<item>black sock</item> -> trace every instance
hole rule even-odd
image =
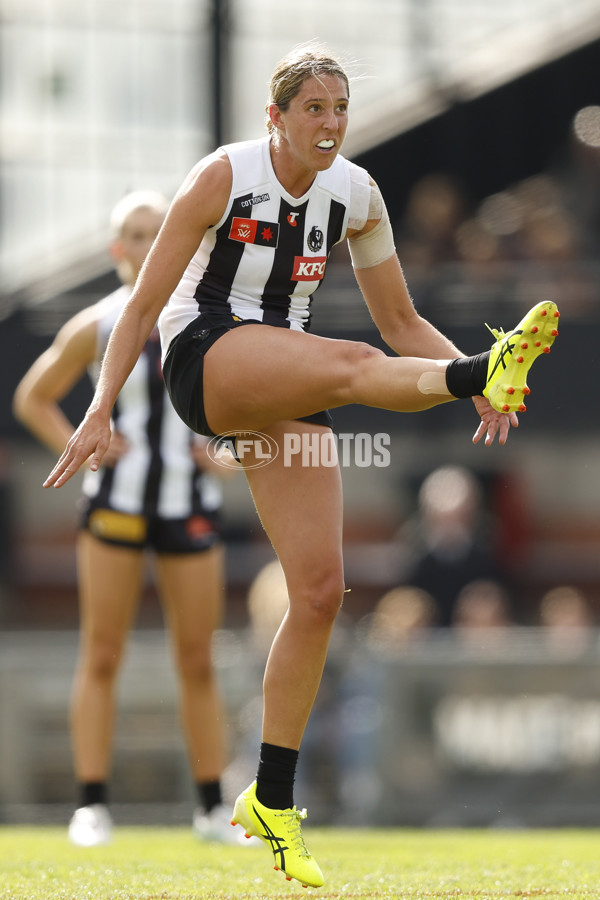
[[[196,789],[199,803],[202,805],[207,814],[215,807],[222,803],[222,794],[221,783],[219,779],[210,781],[196,783]]]
[[[260,752],[260,758],[257,777],[257,799],[265,806],[275,809],[287,809],[293,807],[293,790],[296,767],[299,754],[297,750],[278,746],[262,742]]]
[[[448,364],[446,371],[446,385],[451,394],[458,398],[467,398],[482,395],[486,382],[490,351],[486,351],[475,356],[455,359]]]
[[[78,787],[79,789],[80,807],[98,804],[107,804],[108,796],[108,791],[106,782],[102,781],[96,782],[80,782]]]

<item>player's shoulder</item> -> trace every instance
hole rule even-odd
[[[329,168],[319,173],[317,183],[321,188],[346,193],[363,192],[369,188],[371,180],[367,170],[339,154]]]
[[[122,285],[114,291],[97,302],[89,308],[90,317],[99,323],[105,319],[112,319],[116,320],[128,299],[131,293],[131,288],[126,285]]]
[[[99,306],[100,304],[97,302],[82,309],[71,317],[67,322],[62,325],[55,339],[57,343],[65,344],[75,342],[81,337],[94,333],[97,329],[100,317]]]
[[[357,183],[372,183],[373,179],[367,169],[344,157],[342,157],[348,169],[351,180]]]
[[[269,151],[269,136],[257,139],[237,142],[225,145],[221,148],[231,169],[234,190],[236,194],[240,192],[250,191],[261,185],[269,183],[274,184]]]
[[[326,190],[331,196],[340,201],[348,208],[348,219],[347,228],[352,231],[360,230],[367,222],[373,182],[367,170],[339,154],[330,168],[320,173],[318,182],[321,189]]]
[[[61,327],[53,341],[52,348],[53,352],[63,359],[82,359],[89,363],[94,359],[101,318],[99,310],[99,303],[95,303],[81,310],[73,316]]]
[[[227,196],[231,188],[232,180],[232,168],[230,160],[223,147],[216,150],[199,160],[187,175],[176,197],[177,205],[183,209],[185,215],[189,216],[195,209],[205,209],[211,198],[223,196]]]
[[[267,150],[270,139],[268,135],[263,137],[234,142],[224,145],[218,149],[217,153],[224,154],[229,160],[241,157],[253,158],[251,157],[262,157]]]
[[[119,316],[131,294],[131,287],[127,285],[121,285],[117,290],[97,302],[90,310],[91,317],[94,325],[97,345],[97,355],[101,356],[104,351],[113,328]]]

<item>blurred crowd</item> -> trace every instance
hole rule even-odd
[[[513,649],[527,647],[520,659],[545,659],[572,664],[597,651],[597,616],[586,594],[576,585],[557,585],[542,595],[531,619],[524,623],[515,594],[494,568],[491,554],[484,552],[483,493],[471,473],[460,467],[446,466],[432,472],[424,481],[419,496],[419,509],[401,537],[413,541],[414,555],[410,578],[382,594],[370,612],[357,622],[342,613],[334,629],[330,656],[303,743],[304,751],[297,777],[302,794],[309,801],[314,821],[328,821],[334,808],[341,823],[376,820],[385,780],[380,767],[385,758],[388,775],[398,790],[426,790],[419,778],[429,778],[437,765],[426,757],[432,745],[428,715],[440,700],[443,677],[436,668],[449,658],[470,660],[476,665],[465,667],[459,681],[465,696],[495,690],[478,684],[482,663],[510,659]],[[260,659],[264,658],[288,605],[287,589],[282,569],[275,558],[261,569],[249,588],[247,647]],[[237,722],[233,754],[225,776],[226,782],[251,775],[252,749],[260,728],[261,700],[258,685],[255,696],[247,699]],[[425,665],[431,673],[430,695],[420,694],[414,668]],[[386,746],[386,717],[396,720],[402,747]],[[505,688],[500,680],[496,688],[501,696]]]
[[[431,173],[416,183],[411,191],[404,216],[396,230],[398,253],[404,265],[412,268],[427,267],[433,264],[456,262],[475,264],[512,261],[538,263],[596,260],[600,222],[600,106],[581,109],[574,118],[569,137],[561,158],[556,160],[546,172],[527,178],[477,202],[473,202],[464,186],[456,178],[444,173]]]
[[[467,641],[479,640],[492,629],[497,636],[504,629],[527,627],[543,629],[548,646],[566,653],[582,647],[599,623],[593,602],[579,585],[556,584],[543,592],[533,608],[521,608],[519,587],[498,563],[494,516],[488,511],[482,486],[474,474],[462,465],[444,465],[431,472],[423,481],[419,490],[417,511],[391,540],[406,550],[402,576],[396,585],[385,591],[368,613],[356,623],[342,613],[341,629],[354,629],[359,641],[367,644],[377,653],[400,654],[412,642],[452,633]],[[260,653],[266,652],[287,608],[287,589],[283,572],[276,559],[261,568],[250,586],[248,597],[249,628],[253,644]]]

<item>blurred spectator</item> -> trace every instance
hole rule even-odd
[[[412,644],[435,634],[437,609],[435,599],[424,590],[409,585],[390,590],[380,598],[373,611],[359,622],[355,632],[356,644],[354,655],[349,644],[345,654],[346,664],[337,689],[335,709],[336,732],[334,750],[337,766],[340,824],[369,822],[382,798],[383,782],[380,763],[380,731],[385,717],[399,714],[388,706],[397,700],[386,691],[387,662],[402,655]]]
[[[540,624],[545,630],[548,645],[556,652],[562,655],[575,656],[590,646],[593,634],[592,630],[596,625],[596,618],[587,597],[576,587],[565,585],[550,589],[540,600],[539,615]]]
[[[598,249],[598,237],[600,233],[600,106],[594,105],[581,108],[573,118],[563,158],[553,170],[557,181],[560,185],[565,208],[580,224],[583,229],[583,255],[589,259],[597,259]]]
[[[459,226],[456,232],[455,239],[458,257],[466,263],[487,264],[502,259],[502,245],[499,237],[490,231],[481,221],[479,217],[475,216],[468,219]]]
[[[367,644],[375,653],[382,652],[392,653],[402,650],[412,639],[420,637],[437,624],[437,609],[435,599],[424,590],[411,586],[404,586],[390,590],[378,602],[373,612],[368,618]]]
[[[288,591],[284,572],[279,560],[275,559],[264,566],[255,577],[250,586],[248,594],[248,610],[250,622],[250,633],[253,646],[266,656],[289,605]]]
[[[474,217],[457,229],[456,244],[461,257],[467,261],[489,262],[497,259],[539,262],[568,262],[581,256],[581,238],[578,225],[564,205],[560,186],[550,175],[538,175],[526,179],[486,198],[481,202]]]
[[[550,263],[596,258],[600,225],[600,106],[587,106],[574,116],[561,161],[548,170],[526,178],[482,199],[476,209],[472,209],[465,190],[451,173],[433,172],[418,180],[408,197],[405,214],[397,229],[396,235],[399,256],[404,266],[426,269],[432,265],[457,261],[480,264],[502,261]]]
[[[575,225],[565,210],[559,209],[539,209],[526,220],[519,236],[521,244],[523,256],[529,260],[543,262],[567,262],[580,258],[581,254],[578,242]]]
[[[478,579],[490,579],[502,582],[492,551],[489,523],[486,518],[480,484],[472,474],[463,467],[449,465],[438,468],[425,479],[419,493],[419,509],[411,539],[415,552],[415,560],[406,575],[406,582],[427,592],[436,600],[438,624],[443,627],[451,625],[458,594],[464,586]]]
[[[564,205],[561,186],[554,178],[546,174],[528,178],[516,185],[513,190],[513,195],[519,207],[522,221],[518,235],[520,252],[524,258],[536,261],[570,261],[581,257],[582,250],[578,224]]]
[[[455,239],[456,230],[466,215],[466,202],[462,188],[458,184],[451,176],[441,173],[433,173],[417,181],[410,193],[405,216],[397,232],[398,256],[404,264],[428,266],[432,264],[453,261],[457,258]]]
[[[488,579],[481,579],[469,583],[459,592],[452,618],[452,626],[461,640],[480,644],[483,640],[486,644],[491,636],[500,638],[504,637],[504,630],[514,624],[511,612],[508,593],[502,585],[496,581]]]

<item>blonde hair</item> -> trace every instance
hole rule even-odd
[[[134,212],[141,209],[147,209],[165,216],[169,206],[169,200],[161,192],[153,190],[139,190],[130,193],[121,198],[113,208],[109,219],[111,231],[114,237],[121,237],[128,218]]]
[[[548,590],[544,595],[540,603],[540,609],[541,625],[555,627],[592,625],[594,621],[593,611],[586,595],[576,587],[569,585],[561,585]]]
[[[437,619],[437,607],[434,597],[428,592],[413,585],[407,585],[391,589],[380,598],[371,617],[368,638],[369,645],[376,650],[392,650],[401,649],[413,638],[435,626]]]
[[[270,134],[275,130],[268,114],[270,104],[276,104],[282,112],[287,110],[291,101],[297,95],[306,79],[326,75],[339,77],[345,84],[349,96],[349,80],[341,62],[333,56],[326,46],[315,41],[311,41],[296,47],[280,60],[272,74],[269,86],[269,97],[265,108],[267,113],[266,126]]]

